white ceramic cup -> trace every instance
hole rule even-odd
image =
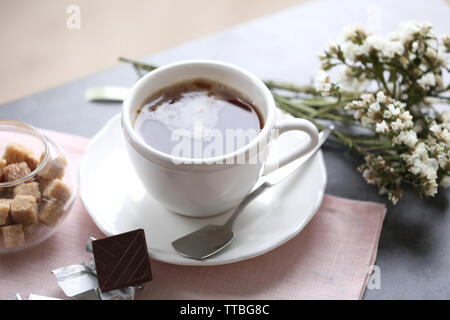
[[[131,89],[123,104],[122,117],[123,134],[127,142],[128,153],[137,174],[150,195],[170,210],[180,214],[195,217],[204,217],[218,214],[234,207],[245,197],[255,184],[259,177],[287,164],[312,150],[318,144],[318,133],[316,127],[309,121],[302,119],[293,119],[276,122],[276,105],[271,93],[261,80],[246,70],[227,63],[207,60],[190,60],[170,64],[159,68],[142,77]],[[138,111],[150,95],[164,88],[183,81],[199,78],[213,80],[235,89],[251,100],[261,113],[264,123],[263,129],[250,143],[235,151],[218,157],[206,159],[185,159],[159,151],[146,144],[134,128],[134,124]],[[309,137],[309,142],[285,154],[270,158],[275,158],[274,162],[268,163],[267,159],[275,132],[282,133],[293,130],[304,131]]]

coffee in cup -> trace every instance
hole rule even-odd
[[[145,101],[142,107],[136,111],[135,128],[146,143],[153,148],[165,153],[185,158],[208,158],[220,156],[235,151],[251,142],[260,132],[264,125],[262,116],[252,100],[237,90],[222,83],[204,78],[183,81],[164,88],[150,95]]]

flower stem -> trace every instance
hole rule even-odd
[[[127,63],[131,63],[136,69],[138,69],[150,72],[158,68],[158,66],[150,64],[145,63],[138,61],[122,57],[119,57],[119,61]]]
[[[278,89],[299,93],[303,93],[310,94],[316,96],[321,96],[321,93],[316,90],[311,86],[300,86],[289,83],[280,82],[272,81],[268,80],[270,81],[264,81],[264,82],[269,89]]]

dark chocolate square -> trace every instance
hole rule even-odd
[[[152,274],[145,236],[144,229],[139,229],[133,231],[93,241],[92,245],[98,280],[100,291],[105,292],[130,286],[134,286],[152,280]]]

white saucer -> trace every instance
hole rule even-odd
[[[153,259],[177,265],[215,265],[231,263],[251,258],[267,252],[279,246],[299,233],[315,214],[321,204],[326,184],[326,168],[320,151],[296,173],[292,175],[283,182],[264,193],[247,206],[235,222],[234,227],[235,238],[230,245],[220,253],[204,261],[191,260],[178,255],[171,245],[172,241],[207,224],[222,224],[229,216],[230,212],[209,218],[189,218],[170,212],[153,199],[145,190],[129,161],[121,129],[120,114],[111,119],[99,133],[91,140],[80,166],[80,193],[83,204],[98,227],[108,236],[139,228],[145,230],[150,255]],[[286,134],[279,138],[280,150],[303,142],[304,137],[293,132]]]

